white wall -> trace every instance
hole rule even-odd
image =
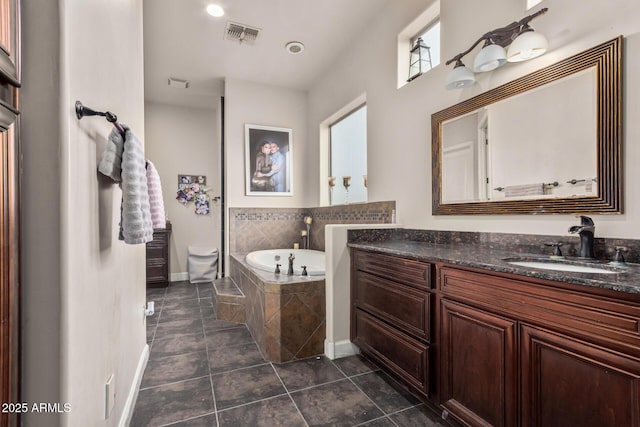
[[[456,0],[441,2],[442,38],[442,64],[404,87],[396,89],[396,42],[398,33],[431,3],[427,0],[408,0],[401,2],[390,2],[370,25],[371,30],[352,42],[351,46],[373,46],[375,54],[369,49],[350,48],[324,74],[309,92],[309,143],[318,146],[318,127],[323,120],[359,94],[366,92],[368,111],[368,192],[370,201],[397,200],[397,215],[407,228],[521,233],[566,234],[568,226],[577,222],[573,215],[465,216],[431,216],[431,182],[430,117],[433,113],[520,76],[623,34],[625,38],[624,49],[624,147],[625,213],[621,215],[595,215],[598,236],[640,238],[640,193],[632,191],[631,183],[640,179],[640,170],[632,167],[640,157],[640,145],[635,143],[640,136],[640,123],[635,119],[640,112],[640,13],[640,3],[635,0],[618,0],[607,2],[595,0],[545,0],[536,8],[549,7],[548,13],[532,21],[532,27],[546,35],[550,44],[549,51],[541,57],[524,63],[512,64],[482,76],[474,87],[460,91],[444,90],[444,80],[451,67],[445,67],[444,62],[467,48],[480,36],[486,32],[522,18],[531,12],[524,11],[524,3],[510,0],[495,0],[479,2]],[[472,64],[475,52],[464,57],[468,66]],[[310,162],[308,167],[318,167]]]
[[[125,412],[125,404],[137,387],[136,376],[146,355],[144,306],[145,300],[145,245],[130,246],[118,241],[121,190],[97,175],[97,162],[112,126],[101,118],[76,119],[73,106],[76,99],[95,109],[112,111],[144,141],[143,63],[142,40],[142,0],[107,2],[98,0],[46,2],[27,0],[23,2],[23,115],[24,177],[22,194],[23,244],[23,312],[23,402],[70,403],[72,412],[64,414],[26,414],[23,424],[31,426],[116,426]],[[115,376],[116,397],[115,410],[104,420],[105,383],[111,374]]]
[[[318,184],[317,179],[318,173],[314,166],[318,161],[316,146],[310,146],[307,136],[307,96],[304,92],[232,79],[225,79],[225,153],[227,220],[227,237],[229,224],[228,207],[276,207],[280,208],[312,206],[317,205]],[[245,196],[245,124],[261,125],[288,128],[292,128],[293,166],[293,196]],[[226,252],[228,256],[228,242]]]
[[[188,246],[208,246],[220,249],[220,202],[214,202],[212,197],[220,195],[220,133],[216,123],[218,112],[214,109],[190,108],[147,102],[145,108],[146,154],[156,167],[161,177],[166,215],[172,223],[172,233],[170,241],[170,271],[173,276],[187,272]],[[207,215],[195,215],[194,202],[185,207],[176,200],[178,174],[195,175],[205,175],[207,179],[206,184],[211,201],[211,213]]]

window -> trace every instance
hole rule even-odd
[[[366,180],[367,168],[366,105],[362,105],[347,115],[330,125],[329,131],[330,145],[330,175],[335,177],[335,186],[330,189],[330,205],[342,204],[356,202],[367,202],[367,196]]]
[[[417,16],[404,28],[398,33],[397,40],[397,88],[399,89],[406,85],[416,77],[430,70],[440,64],[441,60],[440,49],[441,41],[440,0],[434,0],[429,7]],[[423,57],[411,53],[412,50],[418,37],[422,38],[424,45],[429,47],[427,57],[430,56],[431,64],[423,63],[424,67],[417,70],[409,64],[416,64],[418,59]]]
[[[422,38],[423,42],[429,49],[429,54],[432,68],[440,64],[440,21],[438,20],[431,24],[417,35],[411,40],[411,46],[415,46],[415,43],[418,38]]]
[[[528,10],[532,8],[538,4],[542,2],[542,0],[526,0],[526,10]]]

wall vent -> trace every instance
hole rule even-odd
[[[228,21],[226,26],[225,35],[225,39],[235,41],[252,45],[255,41],[259,35],[260,29],[241,24]]]

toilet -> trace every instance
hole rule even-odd
[[[206,247],[188,246],[188,267],[189,283],[195,283],[212,282],[217,278],[218,248]]]

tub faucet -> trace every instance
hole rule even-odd
[[[289,263],[287,275],[292,275],[294,274],[293,267],[293,262],[295,258],[295,257],[292,252],[288,258]]]
[[[580,242],[579,257],[586,258],[595,258],[594,251],[594,237],[595,225],[592,219],[589,217],[580,215],[581,223],[582,224],[569,227],[568,232],[572,234],[579,234],[580,238]]]

